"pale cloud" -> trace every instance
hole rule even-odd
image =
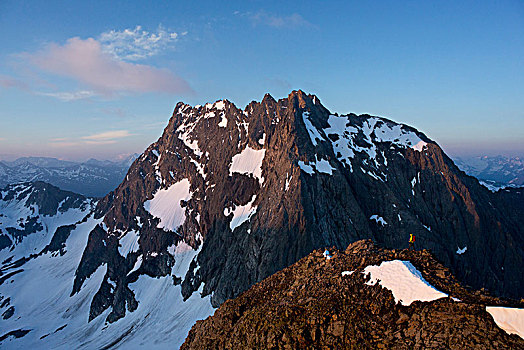
[[[101,112],[110,115],[114,115],[120,118],[125,118],[129,115],[124,109],[115,107],[106,107],[108,108],[104,108],[100,109]]]
[[[83,143],[71,141],[57,141],[55,142],[51,142],[48,144],[52,147],[59,148],[71,148],[80,146]]]
[[[152,92],[171,93],[176,94],[193,92],[187,82],[166,69],[161,69],[147,65],[130,63],[121,61],[103,50],[100,42],[92,38],[84,40],[76,37],[67,40],[64,45],[52,44],[48,46],[43,50],[29,56],[30,61],[42,70],[73,79],[88,86],[96,93],[106,95],[113,95],[117,93],[132,92],[141,93]]]
[[[141,26],[137,26],[133,29],[126,29],[122,31],[114,30],[102,33],[97,39],[101,43],[103,51],[110,54],[117,59],[134,61],[144,59],[156,55],[162,51],[173,47],[174,43],[182,36],[187,34],[187,31],[180,34],[173,32],[169,32],[159,26],[156,32],[151,33],[147,31],[143,30]]]
[[[81,90],[82,91],[68,92],[36,92],[37,95],[47,96],[49,97],[53,97],[66,102],[73,101],[90,98],[99,95],[93,91]]]
[[[28,85],[24,82],[18,79],[6,76],[1,76],[0,74],[0,86],[7,89],[12,88],[17,88],[23,90],[27,90],[29,89]]]
[[[74,147],[79,147],[87,145],[104,145],[113,144],[117,143],[119,139],[125,138],[133,135],[127,130],[116,130],[110,131],[102,132],[81,137],[79,139],[75,139],[62,137],[53,138],[49,140],[49,144],[53,147],[61,148]]]
[[[86,140],[86,142],[92,141],[95,142],[100,142],[115,141],[115,139],[118,139],[127,137],[133,135],[131,134],[130,134],[128,130],[114,130],[116,131],[111,131],[103,132],[87,136],[82,137],[83,140]]]
[[[59,138],[53,138],[49,140],[52,142],[64,142],[68,140],[69,139],[61,137]]]
[[[114,144],[118,142],[115,140],[87,140],[86,139],[85,144],[92,145],[103,145]]]
[[[234,14],[242,17],[246,17],[250,20],[253,25],[265,25],[276,28],[290,28],[309,27],[313,25],[299,14],[295,13],[288,15],[280,15],[272,14],[262,10],[254,13],[248,12],[243,13],[235,10]]]

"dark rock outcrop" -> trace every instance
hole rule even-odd
[[[524,347],[524,340],[516,335],[509,335],[497,326],[486,309],[485,305],[508,305],[523,307],[522,303],[513,303],[495,298],[482,292],[474,292],[461,286],[446,267],[436,261],[427,250],[416,252],[380,249],[369,241],[360,241],[350,245],[345,251],[329,250],[333,257],[327,260],[319,249],[294,264],[258,283],[235,299],[226,301],[212,316],[194,325],[181,349],[400,349],[516,349]],[[390,260],[410,261],[430,284],[462,301],[455,301],[450,297],[427,302],[415,301],[408,306],[397,304],[391,291],[377,284],[367,285],[368,276],[362,273],[367,266]],[[353,273],[342,273],[349,270]]]

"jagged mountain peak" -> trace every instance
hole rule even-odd
[[[457,173],[457,169],[436,144],[414,128],[382,118],[366,115],[335,115],[324,108],[316,96],[298,90],[277,101],[267,94],[261,102],[251,102],[243,111],[225,99],[195,107],[182,103],[177,104],[172,117],[161,138],[150,146],[131,167],[125,181],[99,204],[107,234],[115,237],[115,245],[131,231],[140,233],[139,247],[139,252],[145,256],[163,256],[171,262],[168,246],[184,241],[196,249],[199,245],[198,234],[203,238],[204,246],[194,265],[207,265],[211,259],[217,262],[199,270],[197,275],[178,276],[183,279],[183,293],[187,297],[205,281],[204,294],[213,293],[215,306],[244,289],[245,280],[232,282],[229,276],[211,274],[216,268],[225,269],[246,259],[242,264],[254,265],[252,270],[242,270],[249,285],[300,258],[310,249],[326,244],[345,246],[356,238],[372,238],[389,246],[401,246],[410,232],[416,232],[430,249],[440,246],[439,237],[446,231],[452,241],[439,256],[457,268],[463,258],[453,255],[458,245],[460,249],[482,230],[478,209],[469,187],[473,182]],[[445,213],[425,194],[431,192],[435,196],[450,196],[460,204],[450,204],[449,212],[457,211],[454,225],[448,225],[444,217],[436,218],[435,210]],[[236,252],[236,244],[252,246],[268,251],[264,257],[255,259],[247,251]],[[289,251],[279,257],[271,256],[270,250],[290,246]],[[176,205],[168,211],[165,200],[175,200]],[[214,254],[220,251],[228,252],[218,260]],[[237,242],[232,238],[247,233]],[[487,196],[480,189],[478,199]],[[155,257],[154,264],[164,264]],[[131,263],[137,256],[130,255]],[[483,221],[492,222],[487,216]]]

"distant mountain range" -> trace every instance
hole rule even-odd
[[[524,186],[524,160],[519,157],[508,157],[500,156],[486,156],[464,157],[457,157],[453,159],[456,165],[467,174],[478,178],[483,185],[494,191],[504,187],[519,187]]]
[[[72,191],[90,197],[102,197],[117,187],[122,181],[129,167],[138,155],[133,154],[118,162],[103,160],[90,159],[85,162],[77,162],[60,160],[55,158],[43,157],[23,157],[10,162],[6,161],[0,161],[0,188],[10,184],[34,181],[44,181],[65,190]]]

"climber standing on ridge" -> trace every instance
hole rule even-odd
[[[415,249],[415,245],[414,247],[415,241],[415,236],[414,234],[410,234],[409,243],[409,248],[410,252],[412,250],[414,251]]]

